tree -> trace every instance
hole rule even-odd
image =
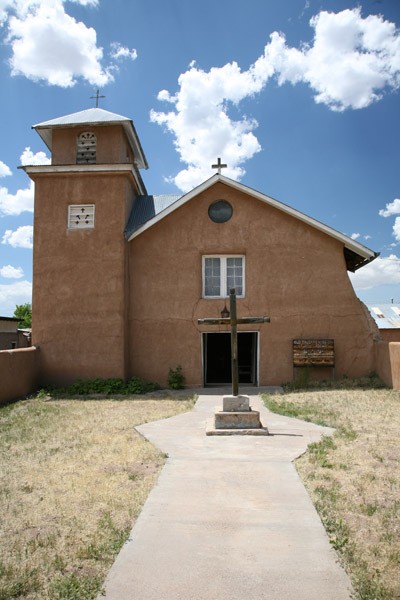
[[[32,309],[30,303],[20,305],[16,305],[14,313],[14,317],[19,319],[18,327],[24,329],[31,328],[32,318]]]

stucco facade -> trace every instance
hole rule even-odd
[[[203,381],[202,331],[230,331],[226,326],[209,327],[197,325],[197,319],[208,317],[218,318],[225,304],[225,299],[202,299],[202,255],[243,255],[245,259],[245,297],[237,300],[238,316],[271,316],[271,323],[262,325],[238,325],[238,331],[259,331],[258,379],[259,385],[278,384],[293,379],[292,339],[297,338],[334,338],[336,353],[336,376],[356,377],[373,371],[373,346],[376,329],[364,306],[355,295],[348,276],[341,243],[280,211],[221,183],[216,184],[130,241],[129,260],[131,270],[129,323],[131,341],[130,371],[162,382],[169,368],[181,364],[188,382],[201,385]],[[233,206],[233,216],[226,224],[213,223],[208,216],[208,206],[217,199],[226,199]],[[328,378],[333,374],[329,371],[324,373]]]
[[[144,202],[148,199],[137,165],[146,163],[138,139],[129,137],[129,126],[92,109],[84,124],[79,112],[79,124],[56,120],[41,126],[47,137],[42,136],[53,152],[52,165],[25,168],[35,183],[34,259],[32,343],[40,348],[42,382],[67,382],[79,378],[140,376],[165,385],[169,369],[181,364],[187,385],[210,383],[204,364],[217,359],[218,349],[209,350],[217,338],[205,334],[228,332],[227,326],[198,326],[197,319],[208,317],[218,318],[227,301],[223,298],[203,298],[203,256],[241,256],[243,263],[244,297],[237,300],[238,316],[270,316],[271,324],[239,325],[238,332],[256,332],[245,340],[251,369],[250,383],[264,385],[282,383],[293,379],[292,341],[296,338],[334,338],[336,359],[335,376],[357,377],[374,371],[376,327],[368,312],[355,295],[347,274],[348,263],[360,265],[375,258],[372,251],[276,201],[217,174],[196,190],[150,216],[134,230],[127,233],[125,229],[139,198]],[[81,132],[93,131],[97,141],[95,164],[76,165],[76,141]],[[79,230],[68,228],[68,207],[72,205],[95,205],[94,227]],[[223,199],[232,207],[232,217],[224,223],[214,223],[207,214],[211,203]],[[314,372],[332,377],[332,369]]]

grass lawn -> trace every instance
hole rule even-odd
[[[149,400],[47,400],[36,398],[0,408],[0,600],[15,598],[34,599],[84,600],[96,597],[108,570],[129,532],[145,501],[166,458],[133,429],[134,425],[171,416],[192,408],[194,400]]]
[[[336,390],[293,392],[281,397],[264,395],[266,406],[272,411],[337,428],[334,436],[325,438],[319,443],[310,445],[308,452],[296,461],[297,468],[317,508],[330,538],[331,543],[338,552],[342,563],[352,579],[357,596],[361,600],[391,600],[400,598],[400,447],[399,443],[400,421],[400,392],[386,389],[346,390]]]

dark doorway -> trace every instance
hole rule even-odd
[[[231,368],[231,337],[230,333],[203,333],[203,340],[204,386],[231,384],[232,381]],[[238,352],[239,384],[257,385],[257,332],[238,332]]]

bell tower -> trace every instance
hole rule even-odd
[[[127,242],[124,237],[124,231],[135,197],[147,193],[138,169],[149,167],[131,119],[97,108],[92,108],[33,126],[51,152],[51,165],[23,167],[35,184],[32,322],[32,343],[40,348],[42,383],[63,383],[95,377],[127,377],[129,361],[127,315],[129,299],[129,275]]]

